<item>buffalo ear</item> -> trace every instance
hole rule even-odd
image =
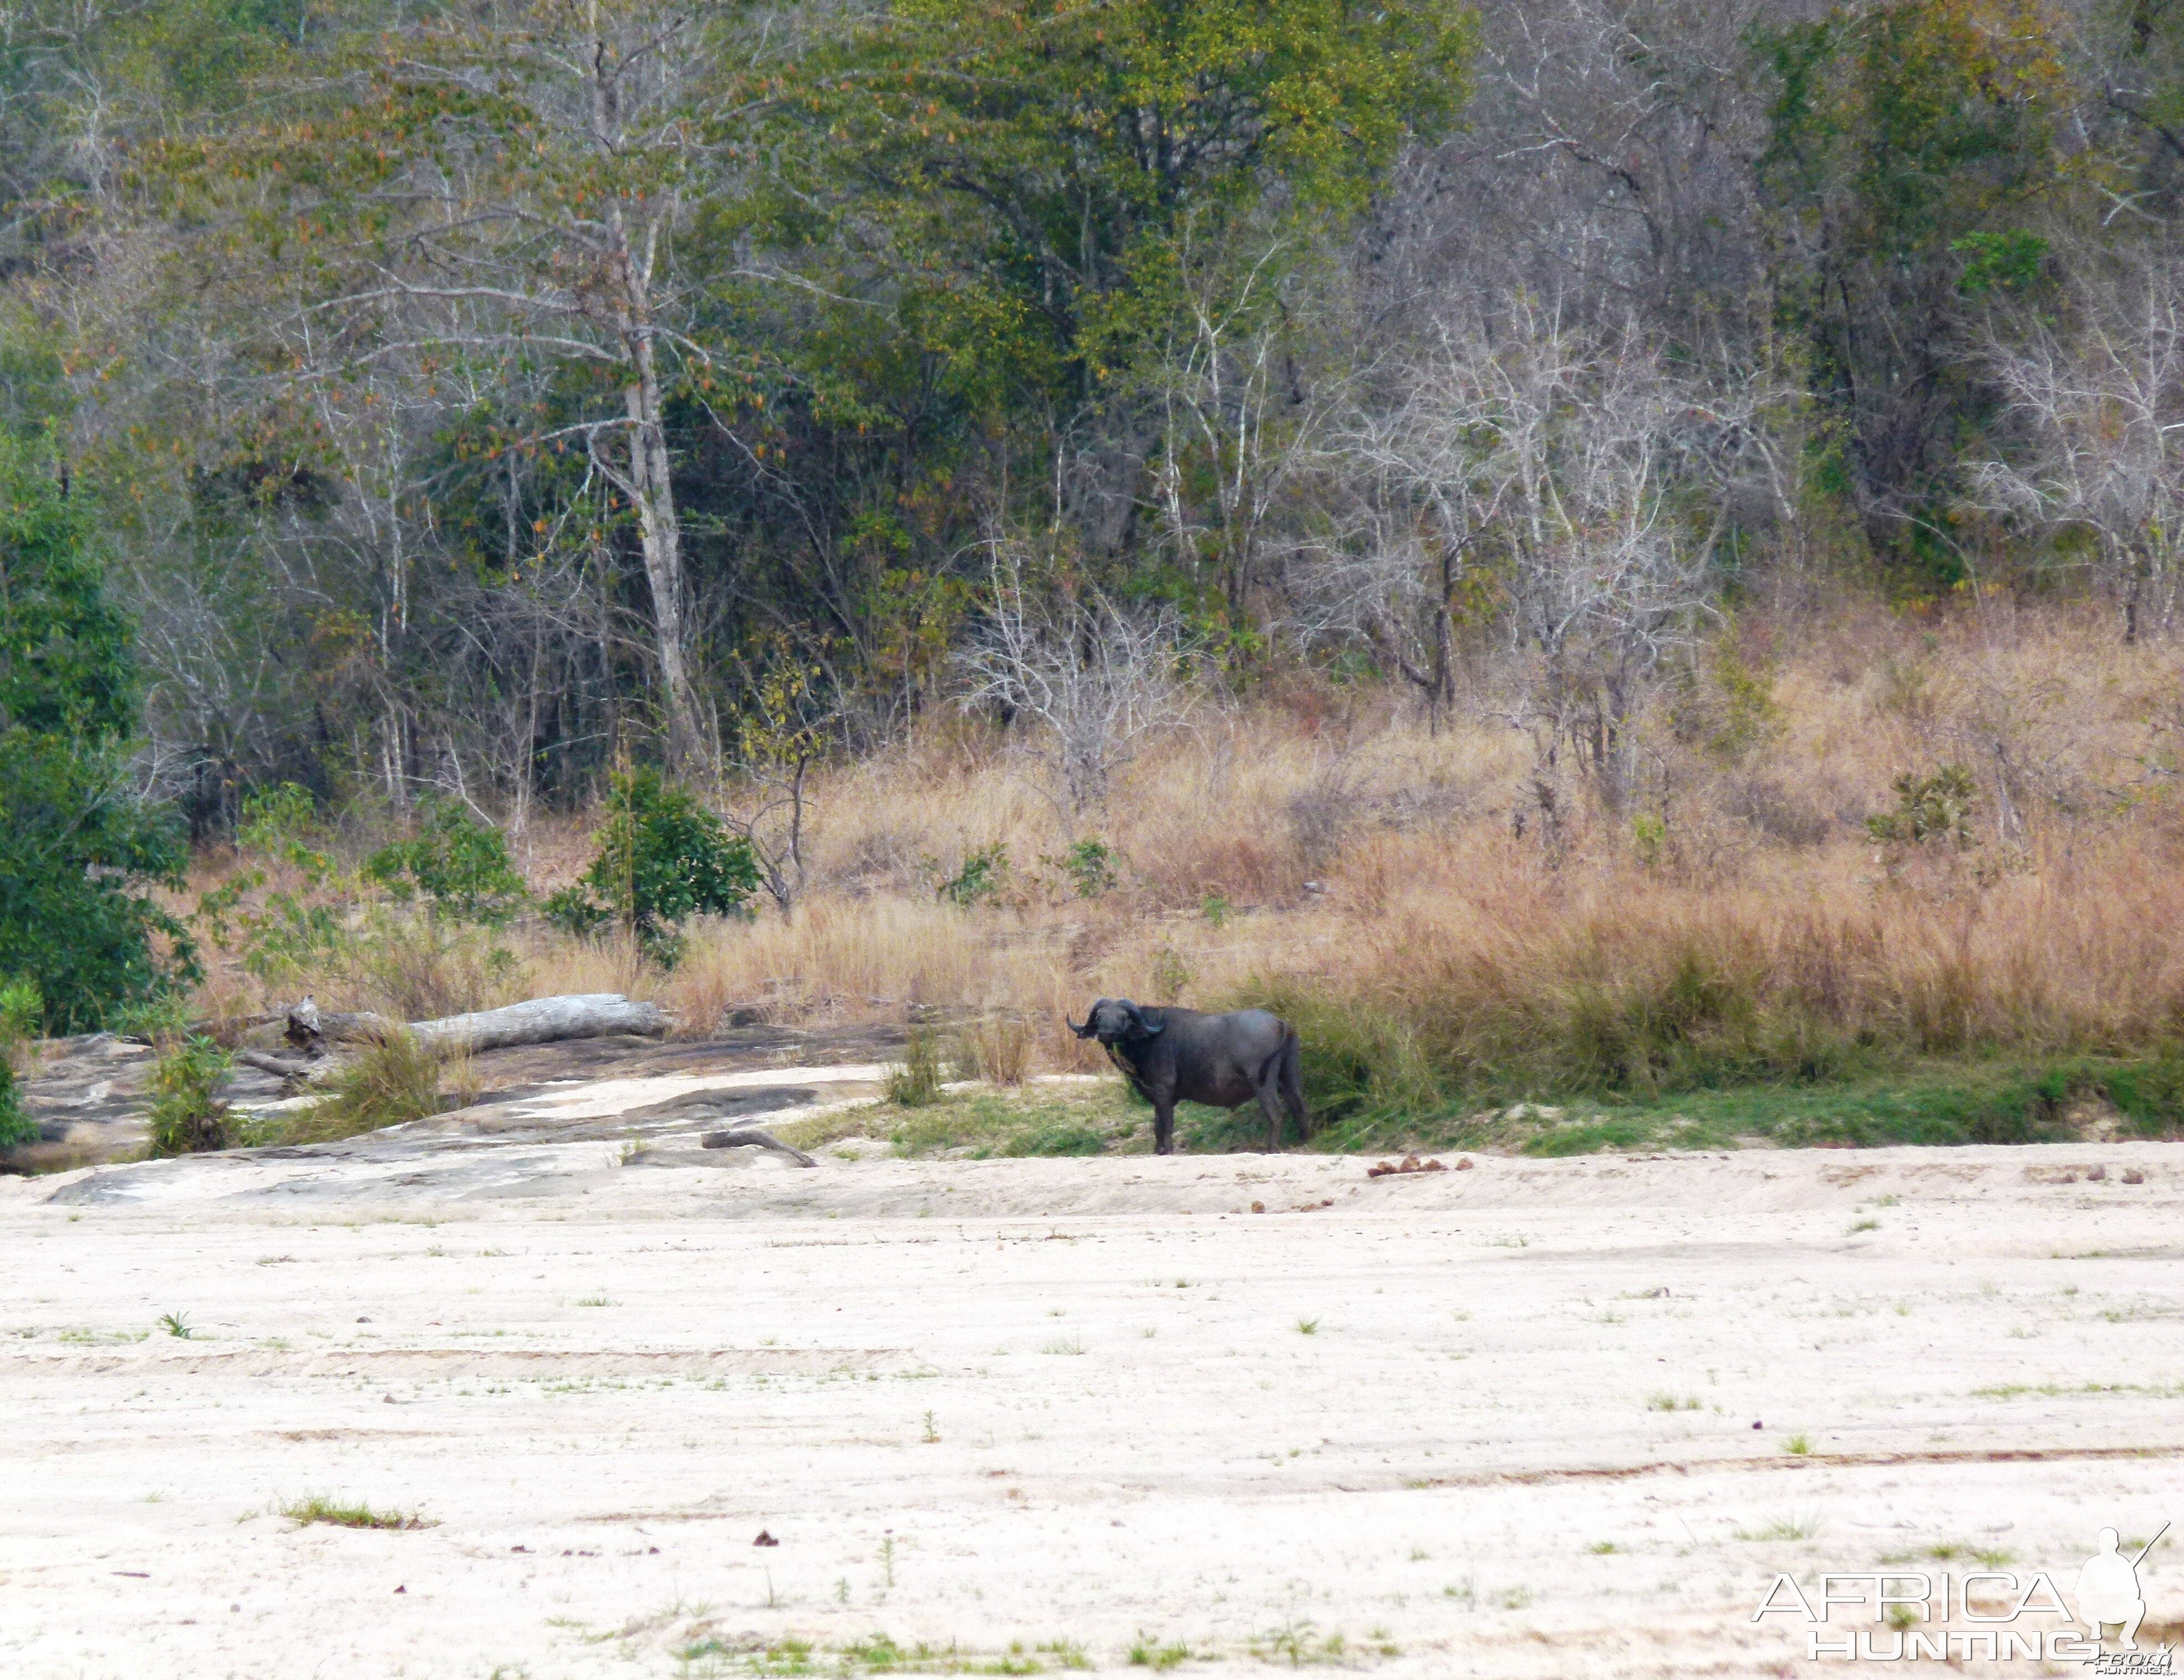
[[[1156,1035],[1165,1028],[1165,1019],[1156,1024],[1148,1022],[1141,1010],[1134,1002],[1124,1000],[1123,1006],[1129,1013],[1137,1037],[1146,1037]]]
[[[1094,1025],[1092,1017],[1089,1014],[1083,1025],[1069,1022],[1065,1011],[1065,1025],[1068,1026],[1074,1035],[1082,1039],[1091,1037]]]

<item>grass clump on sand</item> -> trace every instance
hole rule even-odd
[[[279,1141],[288,1143],[326,1142],[351,1137],[420,1119],[441,1111],[441,1059],[408,1032],[398,1032],[370,1042],[332,1078],[330,1094],[279,1126]]]
[[[920,1107],[936,1102],[942,1096],[942,1074],[938,1047],[931,1032],[922,1029],[913,1029],[908,1036],[903,1061],[889,1069],[886,1080],[886,1098],[892,1105],[906,1109]]]
[[[782,1140],[807,1150],[850,1137],[885,1137],[900,1157],[950,1155],[972,1159],[1063,1156],[1150,1152],[1152,1139],[1145,1110],[1117,1083],[1052,1088],[1030,1087],[1005,1094],[993,1090],[942,1092],[931,1101],[907,1107],[891,1100],[777,1128]]]
[[[413,1530],[434,1526],[415,1511],[376,1510],[361,1501],[345,1501],[319,1494],[283,1502],[277,1507],[278,1514],[302,1526],[317,1523],[359,1529]]]

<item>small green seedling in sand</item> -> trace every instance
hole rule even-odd
[[[1156,1638],[1140,1633],[1128,1651],[1129,1666],[1162,1671],[1175,1668],[1191,1660],[1192,1654],[1188,1646],[1179,1642],[1161,1643]]]
[[[192,1327],[183,1315],[178,1312],[170,1312],[161,1316],[158,1321],[159,1327],[171,1337],[181,1339],[190,1339],[193,1333]]]
[[[1309,1337],[1317,1334],[1321,1321],[1317,1318],[1300,1318],[1296,1322],[1295,1327],[1299,1334]]]

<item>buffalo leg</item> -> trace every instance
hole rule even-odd
[[[1292,1032],[1289,1036],[1279,1057],[1279,1087],[1283,1101],[1298,1125],[1301,1137],[1308,1140],[1312,1134],[1311,1118],[1303,1097],[1301,1074],[1301,1040]]]
[[[1155,1095],[1153,1100],[1155,1116],[1156,1152],[1162,1156],[1174,1154],[1173,1132],[1174,1128],[1174,1098]]]
[[[1268,1153],[1279,1152],[1282,1137],[1282,1111],[1277,1099],[1277,1082],[1276,1064],[1269,1064],[1256,1083],[1256,1099],[1268,1122]]]

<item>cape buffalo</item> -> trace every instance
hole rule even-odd
[[[1173,1154],[1173,1109],[1178,1099],[1233,1110],[1256,1097],[1268,1121],[1268,1151],[1279,1149],[1284,1104],[1307,1138],[1312,1129],[1301,1093],[1299,1036],[1285,1021],[1260,1009],[1212,1015],[1182,1008],[1140,1007],[1130,1000],[1103,998],[1095,1002],[1084,1024],[1067,1023],[1079,1038],[1096,1038],[1137,1092],[1154,1106],[1156,1153]]]

